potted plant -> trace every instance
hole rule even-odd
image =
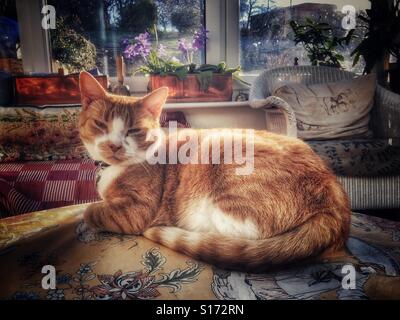
[[[400,92],[400,0],[393,1],[371,0],[371,9],[365,11],[365,14],[360,14],[358,18],[362,21],[366,23],[366,34],[364,38],[352,53],[354,57],[353,65],[357,64],[360,58],[363,57],[365,64],[364,73],[370,73],[378,62],[383,62],[387,70],[389,67],[389,59],[391,55],[397,59],[397,63],[391,67],[390,73],[391,85],[393,90]]]
[[[142,65],[134,73],[141,73],[150,75],[149,86],[149,90],[153,90],[166,85],[169,89],[169,95],[168,102],[193,102],[228,101],[232,99],[232,94],[233,74],[240,70],[240,68],[228,68],[224,62],[217,65],[204,64],[199,66],[194,63],[194,55],[198,53],[206,44],[208,31],[203,27],[195,32],[193,38],[190,42],[185,39],[178,40],[178,48],[182,56],[182,60],[169,56],[166,51],[166,47],[158,42],[157,32],[155,30],[155,44],[152,43],[150,33],[146,32],[136,37],[132,40],[124,40],[123,45],[123,56],[129,61],[142,61]]]
[[[333,30],[328,23],[315,21],[309,18],[305,18],[305,23],[300,25],[297,21],[291,21],[290,25],[294,33],[294,40],[296,45],[302,43],[308,54],[308,58],[313,66],[327,66],[341,68],[341,64],[344,60],[344,57],[336,50],[339,46],[343,47],[343,44],[348,45],[353,37],[354,30],[350,30],[345,37],[338,37],[333,35]]]

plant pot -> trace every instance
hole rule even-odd
[[[19,105],[34,105],[38,106],[45,105],[70,104],[79,104],[81,100],[79,85],[79,74],[69,75],[65,76],[53,74],[52,75],[40,76],[19,76],[15,77],[15,102]],[[100,82],[105,90],[107,87],[107,76],[94,76]]]
[[[214,74],[207,89],[203,90],[202,91],[200,83],[196,74],[188,74],[185,79],[181,80],[176,76],[172,75],[163,76],[159,75],[151,75],[150,78],[149,87],[150,91],[154,90],[161,87],[166,86],[169,88],[169,94],[167,102],[173,103],[176,102],[209,102],[230,101],[232,100],[233,86],[232,74]]]

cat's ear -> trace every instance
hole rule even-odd
[[[92,75],[84,71],[80,73],[79,81],[81,96],[82,106],[84,110],[89,106],[92,101],[97,100],[103,99],[105,97],[106,93],[105,89],[102,86]]]
[[[148,113],[154,118],[158,119],[161,113],[161,111],[167,99],[168,95],[168,87],[161,87],[142,98],[141,104],[143,108],[144,111]]]

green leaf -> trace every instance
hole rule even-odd
[[[152,248],[144,253],[142,263],[147,269],[149,273],[150,274],[161,269],[162,265],[164,265],[166,261],[165,257],[159,252],[158,248]]]
[[[182,270],[178,268],[172,271],[168,274],[161,274],[161,278],[159,280],[155,280],[154,283],[158,284],[163,287],[170,287],[172,293],[176,292],[181,289],[181,284],[186,283],[192,283],[196,281],[199,275],[204,268],[204,266],[194,262],[187,262],[188,267]]]
[[[184,67],[180,67],[175,70],[174,73],[180,80],[182,80],[186,79],[188,72],[187,68],[186,67],[185,65]]]
[[[361,52],[356,52],[353,62],[352,66],[354,67],[359,62],[361,54],[359,53]]]
[[[213,71],[200,71],[196,76],[198,80],[200,85],[200,89],[203,91],[207,91],[211,83],[213,76]]]
[[[338,61],[343,62],[345,60],[344,56],[340,55],[341,54],[336,54],[336,56],[335,56]]]
[[[225,62],[222,62],[218,64],[217,68],[217,72],[220,73],[224,73],[227,68],[227,66]]]

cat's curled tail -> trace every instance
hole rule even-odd
[[[334,220],[331,214],[321,213],[313,216],[303,224],[287,232],[271,238],[256,240],[230,237],[214,233],[195,232],[175,227],[166,226],[149,228],[143,234],[146,238],[192,257],[225,269],[254,272],[263,272],[275,267],[318,255],[329,249],[337,250],[343,247],[348,236],[349,230],[348,216],[337,216]]]

